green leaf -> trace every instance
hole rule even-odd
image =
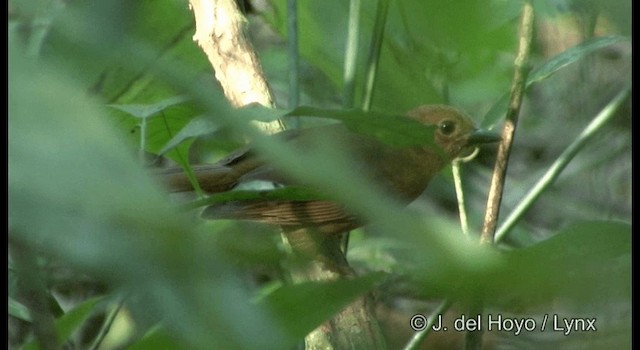
[[[384,279],[387,274],[381,273],[374,273],[353,279],[328,282],[308,282],[292,285],[287,285],[277,289],[266,296],[259,303],[267,306],[276,314],[293,339],[301,339],[318,326],[341,310],[356,298],[369,290]]]
[[[503,290],[494,290],[495,294],[509,300],[509,296],[532,301],[548,301],[556,297],[563,297],[576,302],[602,302],[619,298],[625,299],[630,298],[631,285],[630,264],[631,244],[631,225],[620,222],[594,221],[574,224],[560,231],[550,238],[525,249],[509,252],[504,270],[497,274],[502,281],[495,286]]]
[[[623,41],[630,40],[624,36],[612,35],[611,36],[597,37],[591,38],[555,56],[545,63],[530,73],[527,80],[527,86],[545,79],[549,77],[556,72],[570,64],[601,48]]]
[[[379,140],[390,145],[398,147],[405,147],[421,145],[434,145],[434,127],[425,125],[415,120],[398,115],[392,115],[374,112],[366,112],[359,110],[330,110],[311,107],[298,107],[284,116],[306,116],[333,119],[342,121],[349,129],[355,132],[374,137]]]
[[[32,322],[31,317],[27,307],[13,298],[9,297],[8,303],[9,315],[17,318],[27,322]]]
[[[55,327],[59,342],[64,342],[70,338],[71,336],[95,310],[99,302],[103,300],[103,297],[95,297],[86,300],[59,318],[55,322]],[[38,342],[34,340],[25,345],[24,350],[34,350],[40,348]]]
[[[513,250],[503,253],[498,264],[488,265],[471,273],[461,270],[454,274],[426,279],[435,276],[418,270],[415,274],[427,276],[419,285],[428,287],[430,292],[456,298],[473,300],[483,295],[488,305],[513,305],[514,300],[530,306],[558,299],[589,303],[620,298],[624,300],[630,297],[630,282],[631,228],[629,224],[617,222],[595,221],[574,224],[558,232],[550,238],[526,248]]]
[[[549,77],[561,69],[589,54],[601,48],[621,41],[628,40],[625,36],[606,36],[589,39],[555,56],[529,74],[525,88],[527,88],[533,84]],[[485,115],[481,124],[482,128],[491,128],[503,117],[506,112],[508,106],[510,94],[507,92],[499,99]]]
[[[162,147],[158,154],[163,155],[179,145],[186,140],[208,135],[220,129],[224,122],[224,118],[216,118],[215,114],[212,116],[200,115],[193,118],[174,136]],[[271,108],[268,108],[258,104],[251,104],[240,109],[241,113],[238,113],[236,122],[243,123],[249,123],[250,121],[269,122],[273,121],[281,117],[283,111]]]
[[[187,97],[181,96],[175,96],[161,101],[153,104],[112,104],[108,106],[120,110],[129,114],[137,118],[144,119],[151,117],[163,111],[168,108],[182,103],[189,100]]]
[[[186,140],[200,136],[203,136],[217,131],[221,126],[217,124],[209,117],[200,116],[193,119],[171,139],[167,143],[158,153],[159,155],[163,155],[173,149]]]

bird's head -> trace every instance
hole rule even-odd
[[[411,110],[406,114],[410,117],[426,125],[431,125],[436,126],[434,140],[451,160],[461,156],[465,156],[471,153],[476,146],[482,144],[500,141],[500,136],[496,134],[477,128],[471,118],[462,111],[453,107],[442,105],[424,105]]]

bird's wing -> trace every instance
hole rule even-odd
[[[283,226],[312,226],[316,227],[338,223],[346,224],[355,226],[358,220],[345,212],[345,207],[337,203],[329,201],[270,201],[248,200],[246,201],[235,201],[207,207],[202,213],[202,217],[212,219],[228,219],[249,220],[263,222]]]

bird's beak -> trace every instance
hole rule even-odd
[[[467,141],[467,145],[476,145],[480,144],[497,142],[501,141],[501,136],[496,133],[485,130],[480,129],[476,129],[475,131],[470,134]]]

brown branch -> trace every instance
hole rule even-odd
[[[234,0],[189,0],[196,20],[196,31],[194,39],[207,55],[215,71],[215,75],[222,87],[227,98],[234,106],[239,107],[258,102],[264,106],[273,107],[273,101],[256,54],[244,33],[245,19],[240,12]],[[348,264],[340,246],[340,235],[319,235],[305,229],[283,232],[283,239],[290,250],[295,263],[290,272],[293,282],[312,281],[329,281],[353,277],[355,273]],[[308,335],[305,340],[306,349],[385,349],[385,343],[373,311],[371,296],[362,296]],[[267,133],[274,133],[283,129],[283,124],[278,123],[259,126]]]
[[[220,83],[228,100],[236,107],[241,107],[256,103],[269,107],[273,107],[274,103],[257,56],[251,44],[247,39],[245,33],[246,20],[234,0],[190,0],[190,6],[194,13],[196,25],[196,31],[193,38],[206,54],[215,72],[215,76]],[[261,123],[260,127],[267,133],[271,134],[284,130],[284,126],[279,120],[271,123]]]
[[[522,11],[518,37],[519,41],[518,50],[514,63],[515,69],[511,87],[511,95],[501,136],[502,140],[499,146],[488,198],[483,227],[480,239],[481,244],[494,244],[495,235],[504,186],[509,156],[511,149],[526,85],[526,81],[529,70],[529,59],[533,35],[534,13],[531,0],[525,0]],[[483,330],[467,332],[464,347],[469,350],[482,349]],[[479,300],[470,307],[469,314],[473,315],[482,314],[483,306],[481,295]]]
[[[529,69],[529,59],[532,39],[533,35],[534,13],[531,1],[527,0],[524,4],[521,19],[519,33],[519,46],[517,55],[514,62],[515,68],[514,76],[512,82],[510,100],[502,133],[502,140],[499,147],[487,202],[483,228],[480,239],[481,243],[487,243],[492,244],[494,241],[494,236],[497,224],[509,157],[524,93],[527,76]]]

